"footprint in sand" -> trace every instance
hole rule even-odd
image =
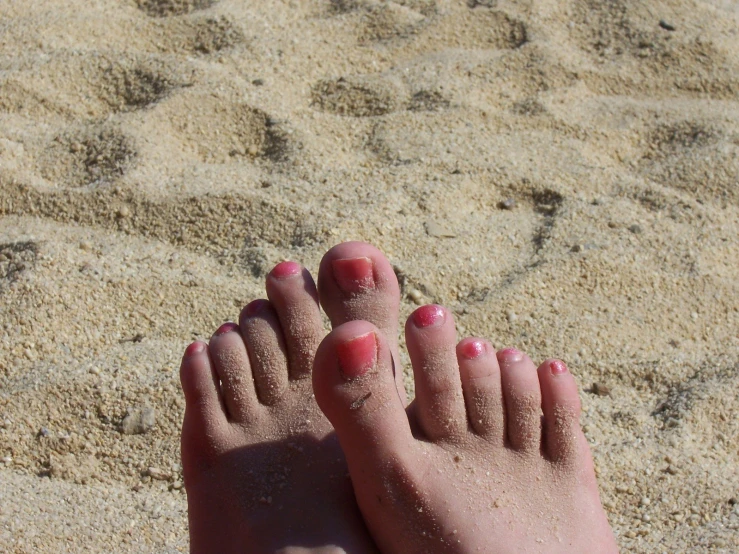
[[[358,75],[340,78],[333,80],[328,79],[320,81],[313,86],[312,93],[312,106],[319,110],[340,115],[362,117],[383,115],[398,110],[404,105],[406,93],[403,84],[399,79],[389,76],[377,75]]]
[[[231,49],[247,42],[244,29],[229,15],[206,15],[195,12],[183,17],[165,18],[157,21],[157,41],[156,46],[160,51],[176,55],[187,53],[206,56]]]
[[[93,84],[101,98],[107,103],[113,112],[129,111],[148,107],[158,102],[167,96],[172,90],[181,85],[182,81],[170,67],[159,59],[152,57],[143,57],[139,59],[127,59],[119,56],[101,65],[99,77]]]
[[[211,54],[231,48],[245,41],[244,33],[234,22],[231,18],[224,16],[218,17],[202,17],[194,19],[185,23],[184,33],[185,41],[184,48],[201,54]]]
[[[321,80],[312,87],[311,104],[315,109],[333,114],[354,117],[365,117],[380,116],[405,109],[417,112],[443,110],[451,105],[449,98],[438,90],[439,82],[406,85],[402,77],[392,73],[357,75]]]
[[[739,180],[739,136],[728,130],[722,129],[720,124],[713,124],[703,121],[684,120],[658,125],[648,135],[647,148],[638,164],[639,172],[646,177],[666,186],[689,192],[702,201],[728,201],[735,204],[739,201],[739,191],[735,185]]]
[[[279,122],[263,111],[239,100],[206,94],[187,94],[171,99],[156,116],[161,119],[163,125],[169,125],[177,136],[184,141],[186,147],[193,149],[202,162],[223,164],[245,160],[255,161],[260,159],[275,163],[287,160],[292,150],[288,131],[284,129]]]
[[[414,45],[412,49],[418,52],[436,51],[441,48],[496,49],[508,49],[520,47],[527,39],[527,31],[523,22],[501,11],[490,9],[485,2],[471,2],[467,4],[451,6],[442,14],[434,0],[413,0],[386,2],[335,0],[332,4],[332,12],[354,22],[359,42],[391,42],[396,39],[412,40]]]
[[[15,72],[4,80],[0,79],[0,111],[19,114],[31,117],[39,113],[47,117],[53,115],[70,122],[82,120],[98,120],[114,113],[128,112],[150,107],[165,98],[174,90],[187,84],[187,78],[181,68],[153,55],[133,55],[117,52],[94,57],[65,53],[57,53],[27,69]]]
[[[47,180],[53,183],[72,188],[87,187],[97,187],[112,184],[122,177],[133,164],[137,154],[132,139],[115,127],[109,125],[88,127],[77,131],[67,131],[59,135],[38,154],[37,163],[40,174]]]
[[[217,0],[137,0],[137,4],[139,8],[148,15],[154,17],[163,17],[185,15],[195,11],[209,8],[217,2]]]
[[[362,16],[359,29],[359,42],[380,41],[407,37],[419,31],[424,25],[428,23],[428,19],[421,13],[410,7],[394,2],[388,2],[369,6]]]
[[[427,39],[432,43],[438,39],[446,48],[461,48],[473,50],[506,50],[519,48],[528,41],[528,31],[524,22],[502,11],[479,7],[471,9],[467,8],[457,11],[429,26],[419,40]],[[459,31],[464,28],[464,32]]]
[[[726,38],[734,34],[735,29],[728,17],[709,36],[688,25],[666,27],[648,4],[621,0],[606,2],[594,0],[579,0],[573,3],[568,32],[577,46],[592,56],[599,68],[597,73],[584,75],[589,87],[609,95],[618,94],[633,95],[636,91],[675,96],[674,89],[691,96],[736,99],[739,88],[739,67],[731,49],[724,46]],[[673,21],[700,21],[703,17],[715,19],[714,10],[698,4],[681,12],[672,10]],[[610,72],[611,63],[622,63],[629,58],[632,64],[628,74]]]

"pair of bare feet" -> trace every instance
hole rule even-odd
[[[399,311],[399,288],[393,269],[380,251],[365,243],[344,243],[333,248],[321,260],[317,289],[308,271],[292,261],[278,264],[267,277],[267,300],[254,300],[243,309],[238,324],[226,323],[217,330],[208,345],[197,341],[186,349],[180,373],[187,406],[181,439],[192,552],[350,552],[426,553],[443,552],[616,552],[616,543],[601,505],[589,448],[579,426],[580,405],[575,380],[561,361],[547,360],[537,368],[526,355],[511,348],[497,352],[483,339],[467,338],[457,344],[452,316],[444,307],[429,305],[417,309],[407,321],[405,333],[416,385],[416,398],[407,408],[396,342]],[[334,328],[326,337],[319,312],[319,299]]]

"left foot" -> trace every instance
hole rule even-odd
[[[187,498],[192,552],[377,552],[357,508],[342,451],[332,427],[315,404],[310,377],[315,351],[324,335],[314,283],[307,270],[290,261],[278,265],[267,278],[268,300],[256,300],[243,309],[239,325],[228,323],[218,328],[208,345],[197,341],[187,348],[181,365],[181,381],[187,404],[182,434],[182,457]],[[387,296],[387,303],[399,302]]]

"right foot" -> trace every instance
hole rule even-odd
[[[575,380],[561,361],[548,359],[537,369],[526,355],[510,348],[496,353],[489,343],[480,339],[466,339],[455,346],[455,329],[451,314],[441,306],[421,306],[407,321],[406,339],[415,377],[416,399],[406,411],[397,396],[393,359],[386,335],[369,322],[351,321],[333,330],[321,344],[316,355],[312,382],[317,402],[334,427],[346,457],[357,501],[364,519],[379,548],[386,553],[481,552],[547,552],[580,553],[617,552],[617,547],[599,498],[592,458],[579,424],[580,406]]]

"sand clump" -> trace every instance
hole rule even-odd
[[[19,552],[96,551],[187,551],[186,511],[179,460],[179,431],[184,405],[176,372],[183,348],[192,340],[205,338],[251,299],[264,296],[263,275],[282,259],[298,260],[315,272],[322,253],[341,240],[367,239],[387,253],[401,281],[403,317],[424,302],[444,303],[454,311],[459,334],[486,336],[497,347],[518,346],[537,359],[560,355],[581,383],[584,429],[593,449],[604,504],[624,552],[735,552],[739,546],[739,445],[737,408],[739,356],[739,135],[739,12],[734,3],[720,0],[513,2],[327,0],[248,3],[180,0],[108,0],[97,2],[12,3],[3,7],[0,55],[0,495],[15,499],[0,506],[0,550]]]

